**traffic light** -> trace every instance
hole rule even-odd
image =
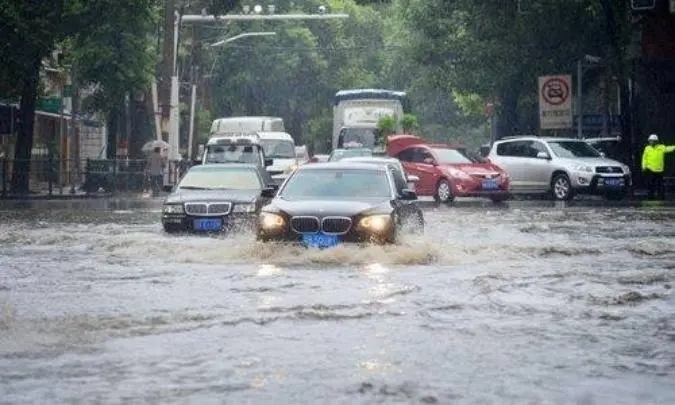
[[[652,10],[655,8],[656,4],[656,0],[631,0],[631,9],[637,11]]]

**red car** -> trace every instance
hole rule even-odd
[[[387,154],[400,160],[407,173],[419,177],[416,187],[416,191],[419,196],[433,196],[437,202],[450,203],[457,197],[483,197],[488,198],[495,202],[502,202],[509,198],[509,174],[499,167],[478,157],[470,157],[464,149],[456,145],[450,145],[430,144],[420,137],[412,135],[395,135],[387,137]]]

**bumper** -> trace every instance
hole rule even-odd
[[[583,175],[575,175],[572,181],[573,187],[577,193],[596,195],[617,194],[628,193],[631,186],[631,179],[630,175],[623,175],[617,176],[593,174],[589,176]]]
[[[395,229],[392,228],[379,232],[362,229],[353,229],[343,235],[335,235],[338,244],[348,243],[349,244],[371,243],[380,244],[390,244],[395,242]],[[306,246],[303,235],[316,235],[316,233],[312,234],[300,234],[288,229],[273,231],[275,230],[265,230],[258,227],[256,233],[257,240],[265,242],[277,242],[298,243]]]
[[[162,214],[162,224],[166,232],[180,232],[203,233],[231,232],[244,231],[250,231],[255,229],[255,215],[251,214],[230,214],[225,216],[203,217],[175,214]],[[219,227],[211,226],[201,229],[196,226],[198,220],[219,220],[222,225]]]
[[[505,200],[511,198],[511,193],[507,190],[496,190],[492,191],[474,190],[461,191],[457,190],[455,195],[458,197],[490,198],[493,199]]]

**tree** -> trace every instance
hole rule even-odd
[[[524,124],[519,121],[519,113],[522,107],[531,109],[536,99],[524,95],[536,94],[536,78],[542,74],[571,70],[576,60],[585,53],[603,54],[606,42],[598,4],[591,0],[580,0],[561,2],[542,1],[518,2],[505,2],[498,0],[398,0],[397,3],[411,32],[415,60],[429,68],[433,81],[448,92],[457,91],[461,94],[475,93],[486,99],[497,97],[501,106],[500,134],[508,136]],[[518,4],[531,4],[527,10],[519,9]]]
[[[14,193],[29,193],[30,160],[34,143],[33,132],[40,71],[43,59],[60,43],[69,37],[74,39],[76,51],[74,57],[81,75],[90,81],[102,83],[108,101],[120,98],[119,93],[140,84],[144,79],[142,72],[148,61],[143,50],[147,45],[134,36],[146,37],[152,21],[149,11],[155,2],[149,0],[55,0],[51,1],[35,0],[0,0],[0,19],[4,22],[0,29],[3,40],[0,46],[0,57],[3,61],[3,72],[0,76],[0,89],[7,95],[20,97],[20,126],[16,143],[11,188]],[[135,48],[141,48],[140,54]]]
[[[89,2],[85,15],[104,16],[103,20],[97,22],[74,34],[72,40],[72,62],[78,80],[82,83],[98,84],[98,90],[89,108],[106,113],[108,124],[108,158],[114,158],[116,151],[116,142],[121,132],[122,119],[127,113],[125,106],[125,97],[129,95],[129,103],[133,102],[133,94],[146,91],[153,75],[156,60],[150,34],[159,18],[159,11],[155,6],[155,0],[94,0]]]
[[[57,0],[47,2],[40,0],[1,0],[0,5],[0,19],[3,23],[0,27],[0,58],[3,62],[0,90],[8,96],[16,96],[20,98],[19,126],[15,152],[11,190],[15,193],[29,193],[29,182],[30,160],[33,147],[33,132],[40,71],[43,59],[53,50],[55,44],[69,33],[73,23],[72,13],[78,11],[73,1]]]
[[[403,115],[403,116],[400,120],[400,126],[403,132],[407,134],[411,133],[418,128],[418,121],[416,116],[408,113]]]

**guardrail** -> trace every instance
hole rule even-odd
[[[29,189],[32,194],[40,194],[49,196],[67,194],[87,194],[101,192],[111,193],[124,192],[141,192],[148,191],[151,185],[145,169],[147,160],[143,159],[100,159],[64,160],[53,157],[34,157],[28,161],[30,166],[29,179]],[[12,174],[16,160],[7,158],[0,158],[0,166],[1,196],[6,197],[15,194],[11,188]],[[173,186],[189,166],[189,162],[177,161],[170,161],[165,168],[164,183],[165,189]]]

